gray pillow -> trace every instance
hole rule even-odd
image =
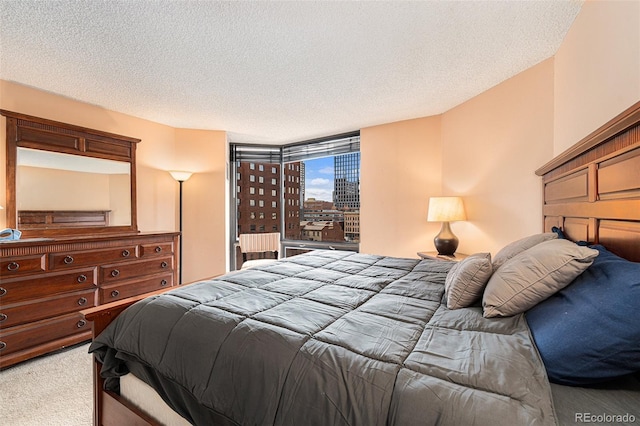
[[[483,317],[511,316],[526,311],[568,285],[579,275],[590,266],[599,252],[593,249],[577,245],[570,241],[562,239],[554,239],[538,244],[506,261],[490,278],[483,295]]]
[[[445,282],[445,291],[447,306],[450,309],[457,309],[470,306],[480,298],[491,275],[492,271],[491,257],[490,253],[478,253],[468,257],[455,264],[448,273]]]
[[[495,271],[507,261],[515,256],[536,245],[553,239],[557,239],[558,235],[555,233],[551,232],[547,233],[535,234],[515,241],[507,245],[496,254],[493,259],[493,270]]]

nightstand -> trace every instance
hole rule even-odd
[[[436,251],[431,251],[429,252],[419,252],[417,253],[420,258],[425,259],[444,261],[451,261],[458,262],[469,256],[469,255],[462,253],[456,253],[453,255],[441,255]]]

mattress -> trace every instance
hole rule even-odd
[[[443,303],[444,281],[451,262],[395,258],[336,251],[320,251],[288,258],[271,264],[182,287],[135,304],[120,315],[92,344],[91,349],[103,364],[102,375],[111,389],[118,390],[118,378],[135,368],[136,375],[152,386],[174,410],[194,424],[344,424],[381,425],[446,424],[543,425],[557,423],[547,377],[523,316],[483,319],[480,306],[449,311]]]
[[[120,378],[120,395],[159,424],[166,426],[190,426],[189,422],[174,411],[151,386],[133,374],[126,374]]]

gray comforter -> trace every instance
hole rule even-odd
[[[484,319],[480,307],[450,310],[442,302],[445,276],[452,263],[384,257],[337,251],[317,251],[253,269],[231,273],[216,279],[181,287],[163,295],[145,299],[123,312],[89,348],[105,364],[101,375],[112,378],[127,373],[133,364],[153,372],[153,378],[146,378],[175,409],[194,423],[218,423],[249,425],[530,425],[556,424],[547,376],[523,316],[499,319]],[[169,386],[177,388],[182,397],[167,396]]]

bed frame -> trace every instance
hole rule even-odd
[[[550,231],[553,225],[563,229],[568,238],[575,241],[585,241],[602,244],[616,254],[631,261],[640,262],[640,101],[535,172],[542,177],[544,199],[543,210],[545,231]]]
[[[560,227],[570,239],[603,244],[611,251],[629,260],[640,262],[640,101],[535,172],[542,177],[543,191],[543,229],[549,232],[554,225]],[[158,425],[155,421],[115,393],[103,389],[103,379],[99,376],[100,364],[94,360],[94,425],[115,426],[126,425]],[[162,293],[167,289],[82,311],[86,319],[93,323],[94,338],[128,306],[149,295]]]

